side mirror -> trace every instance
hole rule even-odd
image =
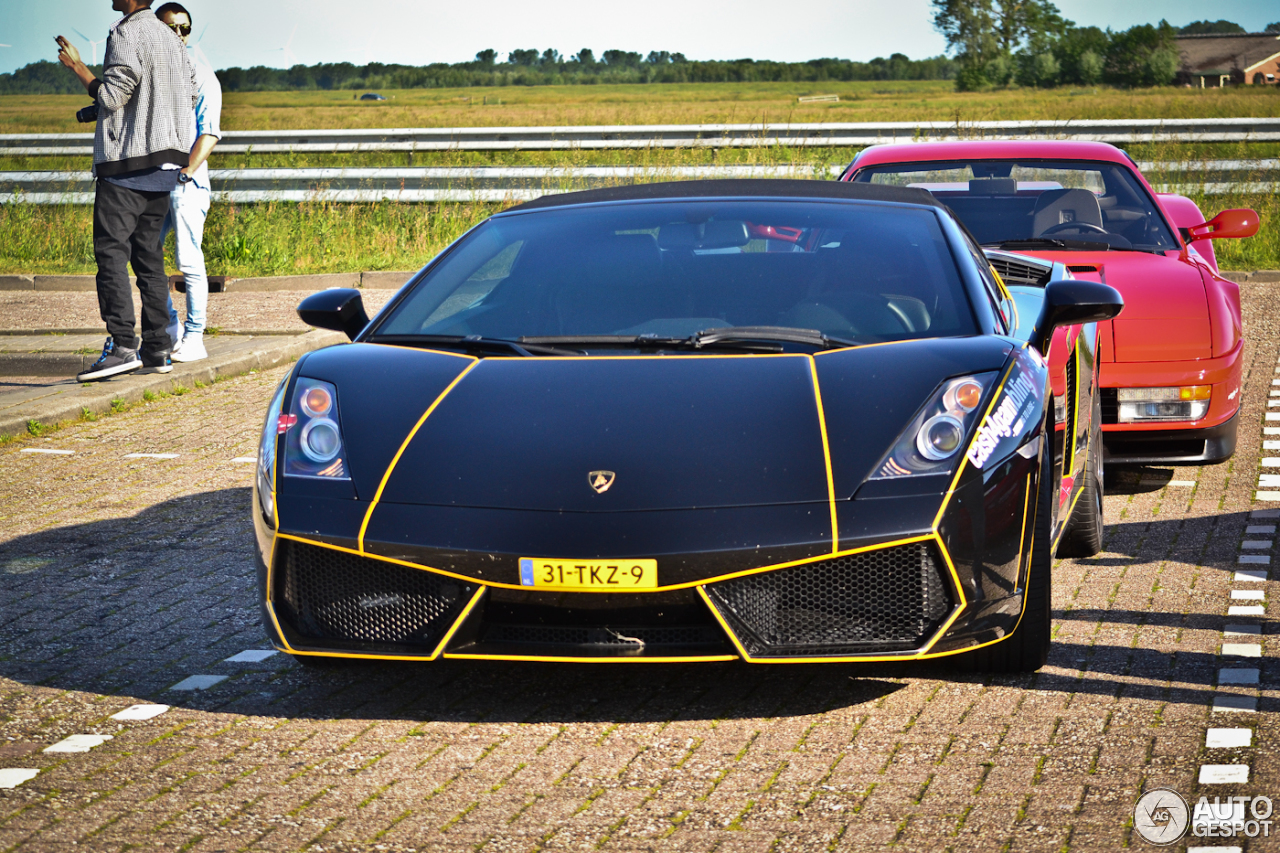
[[[310,326],[343,332],[353,341],[369,323],[369,318],[364,308],[360,291],[348,288],[335,288],[314,293],[303,300],[297,308],[297,312],[302,321]]]
[[[1186,229],[1189,242],[1204,239],[1241,238],[1253,236],[1258,232],[1260,224],[1259,214],[1251,209],[1229,209],[1221,212],[1208,222]]]
[[[1096,282],[1076,280],[1056,280],[1046,286],[1041,314],[1028,342],[1042,353],[1046,354],[1055,329],[1059,326],[1092,323],[1112,319],[1120,313],[1124,306],[1124,300],[1120,293],[1112,287]]]

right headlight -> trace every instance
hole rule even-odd
[[[941,385],[874,470],[871,480],[887,479],[945,473],[953,471],[979,416],[980,406],[999,373],[995,371],[947,380]]]

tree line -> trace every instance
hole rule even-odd
[[[892,80],[951,80],[960,65],[944,55],[915,61],[900,53],[866,62],[827,58],[792,63],[746,59],[723,61],[690,60],[680,53],[663,51],[639,52],[606,49],[598,57],[588,48],[566,58],[556,50],[516,49],[501,63],[496,50],[480,50],[473,61],[424,65],[327,63],[281,69],[258,66],[249,68],[231,67],[216,72],[225,91],[413,89],[420,88],[716,82],[838,82]],[[73,94],[83,90],[78,81],[56,62],[41,61],[0,76],[0,94]]]
[[[1177,82],[1182,63],[1176,40],[1179,35],[1241,34],[1247,30],[1230,21],[1198,21],[1177,29],[1162,19],[1158,24],[1137,25],[1123,31],[1079,26],[1063,17],[1051,0],[932,0],[935,28],[945,36],[959,66],[954,78],[957,90],[965,91],[1012,86],[1044,87],[1105,84],[1125,88],[1169,85]],[[1269,25],[1266,31],[1280,33],[1280,21]]]

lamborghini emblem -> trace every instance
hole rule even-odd
[[[612,485],[616,476],[615,472],[603,470],[599,470],[589,472],[589,485],[599,494],[606,492]]]

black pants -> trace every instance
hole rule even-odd
[[[137,349],[138,341],[134,334],[135,319],[128,267],[132,263],[141,297],[142,347],[149,351],[169,350],[173,343],[166,330],[168,319],[168,279],[165,272],[161,239],[162,226],[169,207],[169,193],[133,190],[102,180],[97,180],[94,207],[94,251],[98,269],[96,283],[101,316],[116,346]]]

